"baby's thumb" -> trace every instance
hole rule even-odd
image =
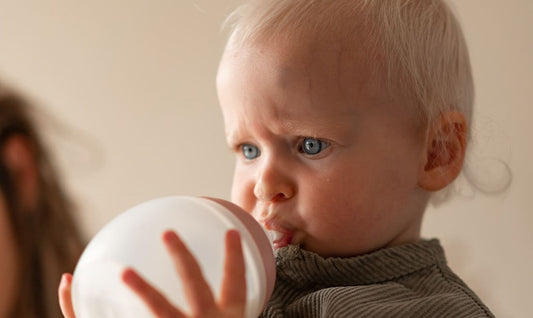
[[[62,275],[60,283],[58,288],[58,292],[59,304],[64,317],[67,318],[75,318],[74,310],[73,309],[71,297],[71,293],[72,275],[67,273]]]

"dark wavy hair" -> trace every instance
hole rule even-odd
[[[0,157],[0,190],[5,198],[8,216],[13,230],[20,257],[19,263],[22,274],[12,318],[44,318],[61,317],[57,297],[57,288],[62,272],[72,272],[84,245],[82,237],[73,216],[73,206],[67,197],[31,114],[33,114],[32,107],[21,95],[6,89],[0,85],[0,148],[4,146],[6,140],[14,136],[22,136],[29,142],[37,168],[38,190],[36,204],[30,207],[24,203],[17,187],[15,177],[5,164],[4,159]]]

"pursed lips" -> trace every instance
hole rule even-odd
[[[281,248],[293,244],[293,240],[294,232],[292,228],[282,221],[282,215],[285,215],[274,203],[261,206],[256,206],[252,214],[257,221],[262,224],[274,249]]]
[[[290,245],[292,242],[293,237],[293,233],[290,229],[285,228],[273,220],[271,219],[263,221],[262,223],[268,234],[270,240],[275,250],[276,249],[281,248]]]

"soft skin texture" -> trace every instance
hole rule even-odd
[[[390,99],[385,87],[376,84],[384,81],[374,77],[367,63],[359,63],[360,59],[328,43],[319,44],[304,40],[299,43],[270,42],[268,48],[258,45],[235,48],[230,41],[220,64],[217,85],[228,143],[237,155],[231,200],[251,213],[268,229],[279,232],[274,244],[279,247],[294,243],[323,256],[351,256],[365,253],[388,246],[417,241],[420,236],[420,225],[429,194],[419,186],[419,178],[426,159],[425,134],[402,102]],[[312,155],[303,152],[302,143],[306,137],[316,138],[323,142],[322,152]],[[243,156],[243,146],[257,148],[259,155],[250,159]]]

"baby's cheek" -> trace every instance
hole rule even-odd
[[[253,209],[253,206],[255,201],[255,197],[253,193],[254,184],[251,180],[247,180],[243,178],[236,174],[234,178],[232,187],[231,196],[231,201],[239,206],[249,212]]]

